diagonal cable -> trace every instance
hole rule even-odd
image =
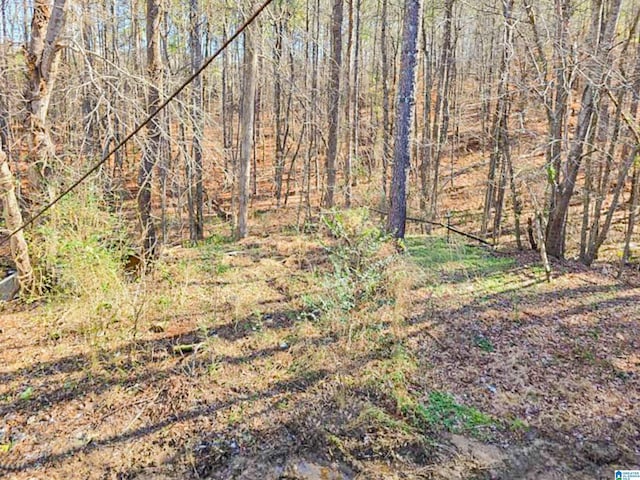
[[[98,170],[104,163],[138,133],[174,99],[197,77],[256,19],[274,0],[266,0],[220,47],[217,51],[213,54],[165,100],[160,104],[156,110],[148,115],[143,122],[137,125],[126,137],[104,156],[85,173],[27,221],[0,241],[0,247],[8,242],[11,238],[41,217],[57,203],[63,198],[76,188],[92,174]]]

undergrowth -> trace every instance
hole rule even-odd
[[[128,328],[135,328],[140,315],[144,298],[140,291],[141,285],[128,281],[124,272],[124,260],[130,251],[124,226],[116,216],[110,212],[95,188],[90,186],[63,198],[50,213],[44,222],[37,226],[31,234],[31,242],[36,276],[38,296],[30,299],[44,301],[45,305],[43,317],[50,327],[49,336],[55,340],[68,333],[85,335],[93,345],[99,338],[121,329],[114,329],[112,325],[120,323]]]
[[[376,223],[371,220],[367,209],[353,209],[346,211],[332,211],[324,215],[321,220],[325,234],[330,240],[324,243],[330,263],[329,271],[320,273],[318,281],[321,287],[320,291],[303,297],[306,309],[314,316],[333,322],[338,321],[351,327],[363,321],[372,324],[380,320],[385,321],[396,320],[404,314],[409,292],[417,281],[422,277],[415,271],[402,255],[398,254],[392,240]],[[393,318],[388,317],[393,312]]]

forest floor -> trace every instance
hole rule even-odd
[[[50,303],[6,304],[0,321],[0,477],[20,479],[403,479],[612,479],[615,468],[638,468],[640,461],[640,284],[632,278],[622,283],[604,272],[571,262],[555,263],[553,280],[547,284],[536,253],[498,252],[439,237],[411,236],[403,253],[369,238],[334,238],[324,230],[304,234],[281,227],[258,230],[254,236],[236,244],[215,233],[202,246],[167,248],[151,275],[132,283],[134,314],[124,319],[110,314],[114,305],[100,304],[105,321],[99,326],[83,324],[81,307],[69,299]]]

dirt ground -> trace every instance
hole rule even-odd
[[[198,247],[169,248],[152,274],[136,283],[139,316],[111,319],[99,328],[88,329],[66,303],[7,304],[0,319],[0,477],[20,479],[419,479],[612,479],[614,469],[640,466],[640,285],[630,276],[619,282],[602,266],[590,270],[573,262],[554,263],[554,279],[547,284],[536,253],[496,252],[442,239],[413,236],[391,269],[396,290],[360,306],[350,306],[346,318],[337,312],[320,314],[312,298],[332,290],[329,240],[319,234],[300,234],[283,228],[237,243],[214,241]]]

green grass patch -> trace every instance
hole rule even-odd
[[[447,242],[445,238],[416,236],[414,237],[407,237],[406,242],[407,251],[418,265],[427,270],[451,275],[462,274],[467,277],[482,276],[502,272],[514,266],[514,260],[510,258],[497,256],[485,248],[468,245],[455,240]]]
[[[406,405],[404,414],[413,417],[416,422],[437,430],[443,429],[455,433],[468,433],[473,435],[480,436],[483,428],[489,427],[497,425],[494,419],[490,416],[474,408],[457,403],[451,394],[444,392],[434,391],[429,394],[426,404],[417,402],[412,405]]]
[[[485,352],[490,353],[494,352],[495,348],[491,340],[481,335],[476,335],[474,338],[474,344],[480,349]]]

